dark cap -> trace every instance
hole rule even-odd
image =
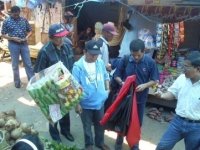
[[[100,49],[101,45],[98,41],[92,40],[91,40],[87,42],[85,46],[86,51],[90,53],[91,54],[96,55],[101,54],[101,50]]]
[[[101,30],[111,33],[113,35],[118,35],[118,34],[114,25],[112,22],[109,22],[103,25],[103,29]]]
[[[69,34],[69,33],[64,27],[62,24],[54,24],[49,27],[49,32],[48,33],[51,38],[51,36],[58,37],[63,37]]]

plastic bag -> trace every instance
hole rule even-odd
[[[10,150],[11,147],[10,147],[6,141],[5,136],[5,131],[1,130],[0,131],[0,150]]]
[[[80,100],[82,95],[82,89],[80,85],[74,78],[71,74],[63,64],[63,63],[59,61],[59,62],[46,69],[43,70],[37,74],[33,77],[31,79],[28,84],[27,89],[30,95],[34,100],[48,120],[55,122],[62,118],[65,114],[69,112]]]

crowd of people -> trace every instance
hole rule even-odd
[[[100,125],[100,121],[104,115],[104,103],[108,100],[109,94],[114,90],[117,92],[124,83],[125,79],[131,75],[136,75],[136,80],[137,86],[135,89],[137,93],[137,104],[140,126],[142,126],[144,111],[148,93],[148,89],[159,81],[159,75],[156,63],[150,56],[145,54],[145,46],[143,40],[136,39],[131,42],[129,47],[130,55],[120,58],[116,58],[118,64],[113,64],[112,50],[110,48],[109,43],[117,33],[114,23],[110,22],[104,24],[98,23],[95,25],[102,31],[96,35],[93,35],[90,28],[80,36],[80,41],[84,41],[81,46],[81,50],[83,50],[83,56],[79,58],[75,61],[73,51],[73,24],[72,22],[73,14],[68,11],[64,14],[64,20],[62,24],[52,24],[49,28],[49,40],[42,48],[39,52],[34,68],[32,67],[27,40],[30,36],[32,31],[27,19],[20,17],[20,8],[14,5],[11,9],[11,15],[3,22],[2,31],[2,37],[8,40],[8,46],[11,56],[14,81],[14,85],[17,89],[22,87],[19,72],[19,56],[21,55],[25,68],[28,80],[36,73],[51,66],[61,60],[66,68],[71,72],[75,79],[79,82],[83,89],[83,96],[80,102],[75,108],[81,119],[84,133],[85,150],[93,150],[95,146],[102,150],[114,149],[106,145],[104,138],[104,128]],[[200,97],[199,93],[200,89],[200,52],[191,52],[186,58],[184,64],[184,72],[176,80],[166,93],[156,93],[155,95],[164,99],[177,99],[176,115],[169,125],[167,130],[158,144],[156,150],[171,150],[178,141],[184,139],[186,150],[196,150],[200,148]],[[63,118],[58,121],[60,125],[61,132],[70,142],[75,140],[70,131],[70,114],[68,113]],[[58,123],[53,124],[49,122],[49,133],[54,141],[61,142],[60,134],[57,127]],[[23,142],[30,146],[34,147],[35,143],[26,138],[17,142],[13,149],[18,149]],[[115,150],[122,150],[123,136],[118,134],[115,145]],[[114,81],[118,85],[114,88],[110,88],[110,81]],[[129,149],[139,150],[139,142]],[[94,126],[94,135],[93,137],[92,126]],[[113,69],[116,69],[114,73],[110,74]],[[36,148],[40,150],[41,148]]]

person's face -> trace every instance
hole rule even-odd
[[[114,36],[114,35],[109,32],[106,32],[105,36],[106,34],[106,37],[105,37],[108,42],[112,41],[112,40]]]
[[[20,12],[18,11],[19,12],[15,12],[11,13],[11,17],[15,19],[18,19],[20,16]]]
[[[98,54],[90,54],[90,53],[86,51],[85,54],[86,61],[89,63],[95,62],[97,60],[98,56]]]
[[[185,60],[183,68],[184,72],[186,77],[191,79],[195,78],[196,75],[198,71],[197,68],[195,68],[192,66],[190,61],[186,60]]]
[[[86,33],[89,34],[91,32],[91,28],[87,28]]]
[[[61,46],[63,43],[63,38],[65,37],[54,37],[53,36],[52,41],[55,46]]]
[[[144,52],[143,52],[140,50],[135,52],[131,51],[131,54],[136,62],[138,62],[143,58]]]

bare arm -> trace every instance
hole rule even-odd
[[[170,92],[169,91],[165,93],[162,93],[160,96],[160,98],[168,100],[172,100],[176,99],[174,95]]]
[[[32,31],[31,31],[27,33],[26,39],[27,39],[32,35]]]
[[[5,34],[2,34],[2,37],[8,40],[10,40],[20,43],[21,41],[21,39],[17,37],[12,37]]]
[[[121,86],[122,84],[123,86],[123,82],[124,83],[120,77],[115,77],[116,82]]]
[[[105,80],[105,89],[109,91],[110,89],[109,84],[109,80]]]
[[[136,87],[136,91],[139,92],[145,90],[145,89],[150,87],[156,84],[157,82],[152,80],[146,83],[142,84],[141,84]]]

